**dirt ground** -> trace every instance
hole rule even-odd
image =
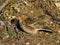
[[[42,10],[43,8],[41,9],[40,7],[39,9],[34,9],[39,7],[36,7],[34,8],[33,4],[34,5],[34,3],[32,3],[33,5],[31,5],[31,3],[28,2],[28,4],[26,2],[23,1],[26,1],[26,0],[23,0],[21,1],[21,0],[13,0],[11,1],[11,0],[10,1],[8,0],[7,3],[6,3],[6,0],[0,0],[1,3],[0,3],[0,10],[2,10],[2,12],[0,11],[0,45],[60,45],[60,25],[57,24],[54,22],[54,19],[52,25],[49,24],[48,26],[49,28],[54,29],[55,32],[45,32],[45,31],[41,31],[36,34],[30,34],[17,29],[18,30],[18,33],[17,32],[15,32],[15,30],[13,29],[14,27],[13,25],[10,25],[10,20],[15,17],[16,14],[16,17],[18,18],[19,16],[22,16],[22,14],[28,14],[29,13],[29,15],[26,16],[30,16],[31,18],[34,17],[37,18],[39,15],[40,14],[44,12]],[[51,22],[51,17],[50,16],[44,16],[45,17],[38,20],[38,19],[34,20],[42,24],[44,21],[43,21],[44,19],[47,20],[47,22],[46,23],[48,24],[49,23]],[[31,13],[33,13],[33,11],[31,11],[32,9],[37,12],[36,13],[32,14]],[[28,7],[28,6],[32,6],[32,8],[29,7],[28,9],[30,10],[27,10],[26,7]],[[37,3],[38,1],[36,2],[35,6],[37,6],[38,3]],[[7,27],[6,26],[9,25],[8,27],[9,27],[7,31]],[[32,0],[29,0],[31,2],[31,1],[34,2],[34,0],[32,1]],[[25,7],[24,5],[28,5],[28,6]],[[37,13],[38,16],[36,16],[36,13]],[[44,23],[44,26],[45,26],[45,23]],[[19,3],[21,3],[21,5]],[[19,6],[21,6],[20,8]],[[29,13],[31,11],[31,13]],[[4,17],[2,15],[4,15]],[[6,4],[6,5],[3,5]],[[21,15],[18,15],[21,14]],[[41,22],[38,21],[41,21]],[[23,4],[25,4],[23,5]],[[42,12],[40,13],[40,12]],[[1,14],[3,14],[1,15]],[[4,18],[4,17],[6,17]],[[24,18],[26,18],[24,17]],[[49,22],[47,23],[47,22]],[[52,26],[50,27],[50,26]],[[54,26],[56,26],[54,27]],[[24,3],[23,3],[24,2]],[[29,5],[28,4],[29,4]],[[24,9],[25,9],[25,10]],[[36,11],[37,10],[37,11]],[[41,11],[40,10],[41,10]],[[39,12],[40,11],[40,12]],[[34,14],[35,14],[35,15]],[[28,21],[29,22],[29,21]],[[33,21],[32,22],[33,22]],[[41,23],[42,22],[42,23]],[[40,25],[40,24],[39,24]],[[56,31],[55,31],[56,30]],[[57,31],[58,30],[58,31]]]

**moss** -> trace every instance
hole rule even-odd
[[[16,37],[18,35],[13,31],[11,34],[11,35]]]
[[[28,34],[25,32],[23,32],[23,35],[26,36]]]

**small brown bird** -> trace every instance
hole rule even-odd
[[[12,19],[11,22],[11,24],[15,24],[15,25],[19,31],[20,30],[26,32],[30,34],[35,34],[39,31],[47,32],[52,33],[53,30],[46,28],[42,29],[44,28],[37,27],[38,25],[37,26],[33,24],[29,26],[30,25],[24,25],[21,23],[20,23],[18,19]]]

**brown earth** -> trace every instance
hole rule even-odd
[[[1,9],[0,7],[0,21],[3,21],[5,25],[0,24],[0,45],[60,45],[60,10],[56,7],[55,2],[47,0],[43,1],[45,0],[8,0],[9,1],[6,0],[5,1],[3,0],[4,1],[0,0],[3,2],[0,4]],[[47,28],[48,30],[46,31],[37,31],[39,32],[35,34],[31,34],[21,31],[21,29],[18,30],[17,27],[15,31],[15,28],[14,29],[15,25],[13,23],[12,25],[10,21],[14,18],[18,19],[25,24],[26,23],[28,24],[26,25],[34,24],[35,23],[41,27],[44,27],[41,29]],[[28,20],[29,18],[26,17],[30,17],[30,19],[31,19],[33,20]],[[52,32],[47,31],[49,30],[50,29]],[[5,2],[7,1],[7,3]],[[17,33],[16,31],[17,30]]]

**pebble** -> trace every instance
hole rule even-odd
[[[58,41],[57,39],[56,43],[60,43],[59,39]]]
[[[36,44],[39,45],[40,45],[40,43]]]
[[[4,26],[5,25],[3,21],[0,21],[0,26]]]
[[[29,42],[27,42],[26,45],[29,45]]]

